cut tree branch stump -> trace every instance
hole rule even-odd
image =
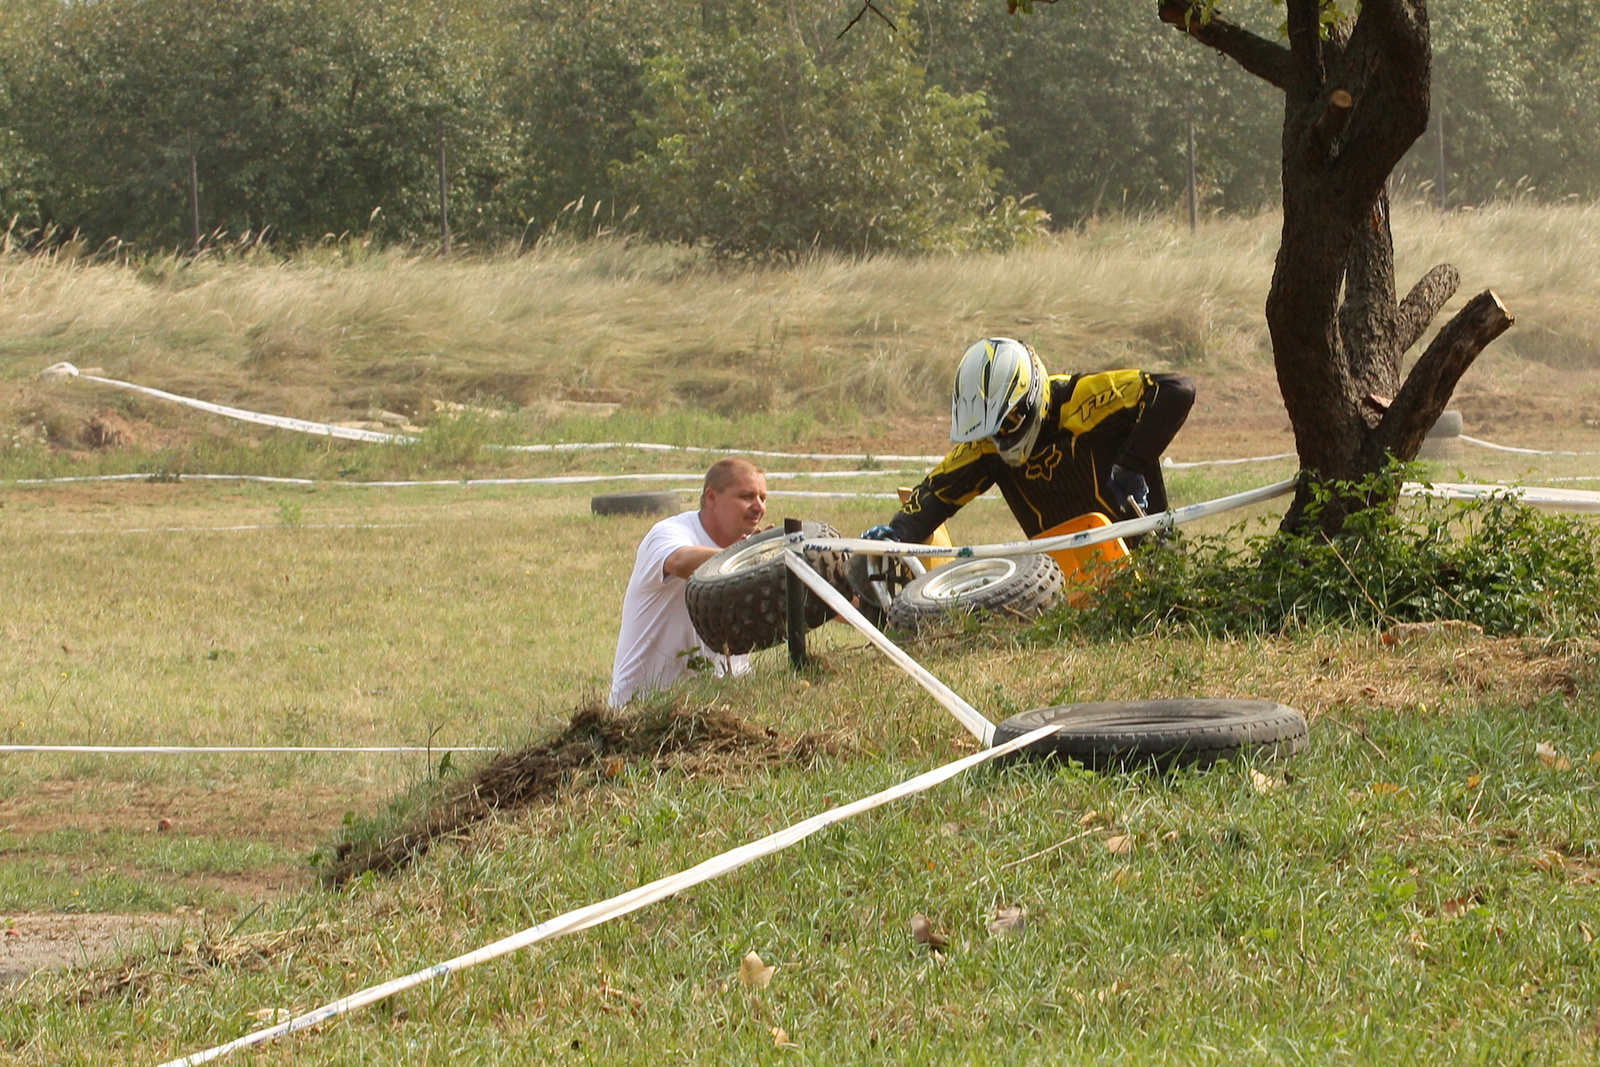
[[[1412,459],[1448,402],[1458,381],[1484,348],[1516,322],[1492,290],[1486,290],[1475,297],[1441,330],[1417,362],[1386,414],[1369,439],[1364,450],[1374,470],[1386,453],[1402,460]]]
[[[1330,161],[1334,143],[1347,124],[1353,107],[1353,97],[1345,89],[1335,89],[1329,96],[1326,107],[1309,132],[1307,154],[1308,162],[1314,165],[1322,165]]]

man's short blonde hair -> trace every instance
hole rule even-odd
[[[707,470],[704,481],[701,498],[702,504],[707,493],[714,490],[720,492],[725,490],[742,476],[757,475],[765,476],[765,471],[753,462],[740,457],[729,457],[718,461]]]

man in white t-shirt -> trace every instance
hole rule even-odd
[[[728,458],[715,463],[707,472],[698,511],[686,512],[658,522],[641,542],[624,599],[609,704],[621,708],[638,692],[660,689],[672,684],[691,669],[691,656],[710,660],[717,675],[746,673],[750,668],[747,656],[726,657],[705,652],[690,619],[685,599],[687,580],[701,564],[725,548],[758,530],[766,512],[767,487],[763,470],[742,458]]]

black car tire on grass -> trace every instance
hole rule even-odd
[[[1309,733],[1304,715],[1292,707],[1264,700],[1200,699],[1169,699],[1084,703],[1053,706],[1024,712],[997,724],[993,741],[997,745],[1049,724],[1058,724],[1058,731],[1024,750],[1027,754],[1071,758],[1093,767],[1141,763],[1206,766],[1248,751],[1266,758],[1287,759],[1305,745]]]
[[[914,631],[924,625],[947,619],[953,614],[987,613],[1019,618],[1035,618],[1056,604],[1062,596],[1064,581],[1060,567],[1048,555],[1034,554],[1012,557],[958,560],[937,567],[912,580],[895,598],[888,612],[888,622],[895,628]]]
[[[788,569],[782,559],[784,530],[775,528],[751,536],[718,553],[699,567],[689,581],[685,597],[693,626],[709,651],[740,655],[784,642],[787,635],[786,589]],[[807,550],[806,559],[831,586],[848,590],[844,553]],[[805,615],[807,629],[816,628],[833,614],[820,598],[807,589]],[[801,529],[806,538],[839,537],[838,531],[824,523],[804,522]]]
[[[603,494],[591,497],[591,512],[598,515],[666,515],[677,514],[682,508],[682,499],[676,491],[646,491]]]

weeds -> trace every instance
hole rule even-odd
[[[1215,636],[1288,633],[1329,624],[1381,628],[1403,622],[1462,620],[1481,626],[1487,634],[1556,636],[1593,631],[1600,618],[1600,530],[1579,518],[1543,514],[1506,494],[1458,505],[1427,499],[1391,508],[1377,506],[1353,514],[1337,537],[1274,531],[1252,535],[1239,526],[1220,536],[1145,542],[1123,571],[1110,575],[1090,607],[1055,611],[1033,630],[1036,637],[1056,641],[1071,633],[1106,637],[1174,629]],[[1359,484],[1331,487],[1340,494],[1394,493],[1403,470],[1398,467]]]

